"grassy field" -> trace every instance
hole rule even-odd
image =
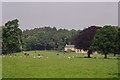
[[[35,51],[30,51],[26,53],[28,53],[30,54],[29,57],[26,58],[22,56],[24,54],[20,53],[16,53],[16,58],[15,56],[11,56],[9,55],[3,56],[2,61],[2,77],[5,78],[117,78],[118,76],[118,61],[116,58],[118,57],[113,57],[113,55],[108,55],[109,59],[103,59],[103,56],[98,54],[91,55],[93,56],[91,57],[98,57],[96,58],[81,58],[85,56],[86,55],[74,53],[68,53],[64,54],[63,52],[53,51],[37,51],[35,54]],[[39,59],[34,57],[35,56],[39,53],[44,55],[44,57]],[[70,59],[66,58],[68,57],[72,57]],[[58,54],[60,55],[55,55]]]

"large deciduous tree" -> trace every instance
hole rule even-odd
[[[74,43],[75,47],[79,49],[88,50],[88,58],[90,58],[90,54],[93,52],[90,50],[89,51],[89,47],[90,47],[95,34],[97,30],[101,28],[102,27],[92,26],[88,28],[87,28],[82,31],[79,32],[74,38]]]
[[[110,53],[111,53],[115,50],[116,46],[116,38],[118,30],[116,27],[109,25],[107,25],[105,26],[99,30],[97,32],[93,40],[92,44],[90,48],[93,50],[101,51],[105,56],[104,58],[107,58],[107,54]]]
[[[118,31],[116,39],[116,48],[114,52],[114,57],[116,54],[120,54],[120,28],[118,28]]]
[[[5,22],[5,26],[2,27],[2,40],[3,38],[2,47],[2,53],[4,54],[16,52],[21,51],[22,47],[22,32],[20,28],[19,27],[18,21],[19,22],[16,18],[15,20],[9,21],[6,23]]]

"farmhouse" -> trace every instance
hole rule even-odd
[[[73,51],[77,53],[87,53],[87,51],[85,51],[82,49],[77,49],[76,50],[75,45],[67,45],[67,43],[64,49],[66,51]]]
[[[67,43],[64,49],[66,51],[75,51],[75,45],[67,45]]]

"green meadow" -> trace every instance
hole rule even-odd
[[[90,55],[93,57],[91,58],[83,58],[83,57],[88,55],[75,53],[73,52],[69,52],[64,54],[64,52],[60,51],[36,51],[36,54],[35,51],[28,51],[27,53],[31,54],[27,57],[25,57],[24,58],[23,53],[16,53],[15,52],[16,56],[12,55],[6,55],[2,56],[2,77],[5,78],[117,78],[118,76],[118,61],[117,56],[115,57],[112,56],[114,55],[108,55],[108,59],[104,59],[103,56],[105,55],[96,54]],[[43,54],[43,57],[39,59],[37,56],[37,54]],[[57,55],[58,54],[60,55]],[[68,58],[69,57],[71,58]]]

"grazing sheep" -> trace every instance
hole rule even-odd
[[[38,57],[39,59],[43,57],[43,54],[38,54]]]
[[[40,56],[40,54],[37,55]]]
[[[35,56],[32,58],[37,58]]]
[[[71,57],[68,57],[68,59],[71,59]]]
[[[24,54],[25,55],[27,55],[26,51]]]
[[[29,56],[29,54],[26,55]]]
[[[24,50],[23,53],[26,53]]]
[[[23,52],[25,57],[29,56],[29,54],[25,52]]]
[[[41,57],[42,56],[38,56],[39,60]]]
[[[58,53],[57,55],[59,55]]]

